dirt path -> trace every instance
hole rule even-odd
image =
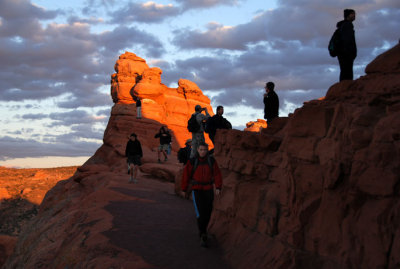
[[[110,240],[112,244],[141,256],[147,262],[157,268],[178,269],[205,268],[209,269],[216,268],[220,269],[229,268],[222,258],[223,254],[215,238],[210,238],[210,247],[206,249],[200,247],[194,211],[192,201],[177,197],[173,192],[174,184],[160,182],[143,175],[138,184],[125,184],[112,189],[135,198],[135,200],[112,202],[104,208],[113,216],[113,229],[104,233]]]

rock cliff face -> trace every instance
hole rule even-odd
[[[216,157],[223,169],[225,176],[223,195],[216,201],[210,229],[224,245],[228,260],[238,268],[400,268],[400,44],[392,49],[379,57],[366,67],[366,75],[355,81],[344,81],[331,86],[324,100],[311,100],[287,119],[279,118],[260,133],[219,130],[216,139]]]

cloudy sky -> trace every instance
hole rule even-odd
[[[329,57],[327,44],[345,8],[354,8],[357,13],[355,24],[358,55],[355,64],[355,77],[363,76],[365,66],[379,54],[397,43],[400,37],[400,0],[359,0],[351,1],[323,0],[179,0],[171,1],[157,0],[151,1],[81,0],[58,1],[50,0],[0,0],[0,135],[0,165],[12,165],[22,167],[46,167],[58,165],[80,164],[95,152],[100,145],[112,104],[109,84],[114,64],[120,54],[130,51],[145,59],[150,66],[161,67],[163,83],[174,88],[179,78],[191,79],[211,98],[213,107],[221,104],[225,106],[226,115],[236,128],[242,129],[247,122],[262,117],[262,95],[265,82],[274,80],[280,100],[280,116],[287,116],[306,101],[324,96],[328,87],[338,80],[339,73],[336,58]]]

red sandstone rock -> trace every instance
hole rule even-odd
[[[7,259],[12,253],[14,248],[17,241],[17,237],[10,236],[4,235],[0,235],[0,267],[4,264]]]
[[[245,127],[244,131],[259,132],[264,128],[267,128],[267,122],[265,120],[261,119],[257,119],[257,121],[251,121],[247,123],[246,124],[246,129]]]
[[[216,200],[214,213],[211,222],[211,230],[223,244],[228,258],[236,268],[396,268],[400,266],[400,222],[400,201],[399,197],[400,171],[400,83],[398,70],[400,44],[380,56],[367,67],[367,75],[355,81],[343,81],[332,86],[324,99],[307,102],[287,119],[278,119],[260,133],[224,131],[217,136],[215,154],[218,161],[228,175],[225,179],[222,197]]]

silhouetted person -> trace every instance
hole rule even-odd
[[[264,95],[263,101],[265,106],[264,109],[264,119],[266,119],[268,124],[275,118],[279,117],[279,99],[274,89],[275,86],[273,82],[267,82],[265,88],[266,92]]]
[[[224,110],[223,106],[218,106],[216,110],[216,114],[207,120],[206,125],[206,129],[212,142],[214,143],[215,134],[217,129],[232,129],[232,126],[230,122],[222,116],[224,112]]]
[[[141,157],[143,156],[141,144],[137,138],[137,135],[134,133],[132,133],[126,146],[125,155],[127,157],[128,169],[128,174],[130,174],[130,178],[129,180],[130,184],[132,182],[137,183],[137,176],[138,168],[141,164]]]
[[[160,140],[160,144],[158,148],[158,162],[161,163],[160,156],[161,152],[163,154],[165,158],[164,161],[166,161],[168,160],[167,155],[167,151],[171,142],[171,136],[166,126],[162,126],[159,131],[155,136],[155,138],[159,138]]]
[[[192,139],[187,139],[186,143],[185,141],[185,146],[184,148],[180,148],[177,154],[178,159],[180,163],[186,164],[190,157],[191,152],[192,148],[191,146],[192,144]]]
[[[339,30],[340,35],[338,50],[338,59],[340,67],[340,81],[345,80],[353,80],[353,64],[355,59],[357,55],[357,48],[355,38],[355,33],[353,23],[356,17],[355,11],[351,9],[344,9],[344,20],[337,23],[337,27]]]
[[[215,159],[208,154],[208,145],[203,142],[198,145],[196,156],[190,159],[184,168],[181,186],[182,191],[185,192],[185,197],[188,199],[191,193],[195,209],[199,232],[200,238],[201,247],[207,247],[207,228],[213,208],[214,192],[214,184],[216,189],[214,194],[219,195],[222,187],[222,175]]]
[[[195,108],[195,113],[191,114],[196,118],[196,121],[198,125],[198,130],[194,132],[192,132],[192,149],[190,157],[194,157],[196,154],[198,145],[205,142],[204,131],[204,123],[210,116],[206,107],[202,108],[200,105],[196,105]],[[206,112],[204,113],[206,114],[202,114],[202,111]]]

